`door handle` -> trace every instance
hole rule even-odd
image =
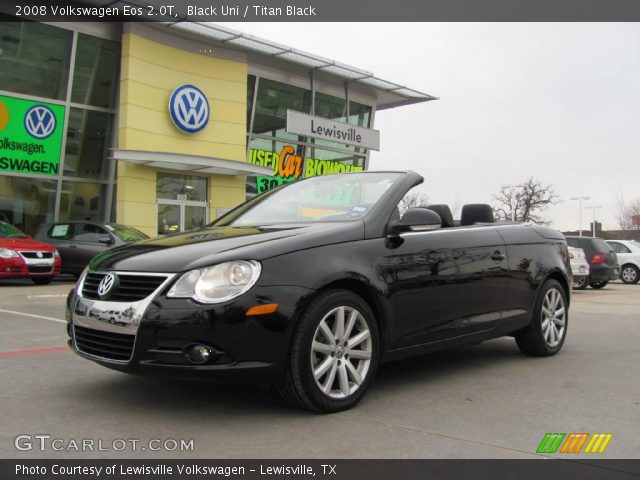
[[[495,251],[491,256],[490,258],[495,261],[501,261],[506,259],[506,255],[503,253],[499,251]]]
[[[75,245],[70,245],[69,248],[73,249],[77,249],[77,246]]]

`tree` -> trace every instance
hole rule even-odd
[[[640,199],[636,199],[630,202],[625,202],[624,198],[621,192],[619,192],[616,197],[616,201],[614,215],[620,229],[621,230],[631,230],[640,228],[639,226],[633,224],[633,217],[640,216]]]
[[[499,192],[493,195],[494,205],[494,214],[498,220],[502,221],[507,220],[538,223],[544,224],[548,223],[539,213],[545,210],[550,206],[558,203],[560,198],[555,195],[553,184],[545,185],[531,177],[521,185],[510,185],[502,186]]]
[[[429,198],[428,195],[416,192],[412,192],[407,194],[398,204],[398,210],[402,216],[407,210],[411,208],[423,206],[427,206]]]

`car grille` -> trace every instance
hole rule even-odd
[[[20,251],[20,253],[24,258],[35,259],[49,259],[53,257],[53,253],[51,252],[43,251],[39,252],[33,251]],[[40,256],[37,255],[40,254]]]
[[[141,300],[146,298],[150,295],[166,280],[167,276],[157,275],[131,274],[117,273],[119,284],[108,296],[108,301],[128,301],[132,302]],[[82,297],[96,300],[100,299],[97,291],[99,283],[107,273],[88,272],[83,282]]]
[[[53,266],[28,266],[28,269],[29,273],[34,273],[38,274],[47,273],[51,273]]]
[[[84,353],[108,359],[122,361],[128,361],[131,357],[134,348],[135,335],[122,334],[91,329],[75,325],[74,330],[75,342],[78,350]]]

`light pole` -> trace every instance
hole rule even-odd
[[[592,209],[592,237],[596,237],[596,215],[595,213],[596,209],[599,209],[603,207],[601,206],[588,206],[585,208]]]
[[[590,196],[582,196],[580,197],[571,197],[570,200],[578,200],[579,204],[579,236],[582,236],[582,201],[585,200],[591,200]]]

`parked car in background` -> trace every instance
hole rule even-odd
[[[568,246],[568,247],[573,279],[573,289],[584,289],[588,284],[590,267],[583,250],[582,249]]]
[[[618,279],[620,271],[616,255],[610,246],[601,238],[591,237],[567,236],[566,239],[569,246],[582,249],[590,266],[589,278],[588,285],[595,289],[600,289],[607,285],[609,281]],[[585,283],[581,288],[587,288]]]
[[[59,253],[53,245],[32,239],[19,229],[8,223],[0,221],[0,279],[13,278],[30,278],[35,284],[49,284],[54,277],[61,273],[61,259]]]
[[[623,240],[608,240],[607,242],[616,253],[620,267],[620,278],[624,283],[631,284],[636,284],[640,279],[640,242]]]
[[[94,256],[110,248],[150,238],[146,234],[132,227],[114,223],[76,222],[56,222],[42,227],[37,233],[35,238],[48,242],[56,246],[62,259],[62,272],[78,276]]]

